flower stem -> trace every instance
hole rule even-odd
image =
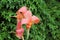
[[[24,40],[24,36],[22,36],[22,40]]]
[[[30,29],[27,29],[27,40],[28,40],[29,36],[29,33]]]
[[[13,31],[7,33],[14,33],[15,35],[15,32]]]

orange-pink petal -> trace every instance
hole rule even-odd
[[[21,7],[18,11],[24,13],[28,12],[27,11],[27,7],[25,6]]]
[[[28,19],[25,18],[21,20],[22,25],[23,24],[27,24],[28,23]]]
[[[16,30],[16,35],[19,39],[22,38],[24,31],[24,29],[22,28]]]
[[[35,24],[39,23],[40,19],[39,21],[39,18],[33,15],[32,18],[32,19]]]
[[[32,14],[30,10],[29,10],[24,14],[25,18],[29,18],[29,20],[32,16]]]

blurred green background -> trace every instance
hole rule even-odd
[[[8,32],[15,31],[16,27],[16,19],[14,18],[10,18],[10,16],[12,16],[17,15],[15,14],[17,10],[23,6],[27,6],[32,12],[34,16],[35,15],[40,18],[40,23],[32,25],[32,27],[30,31],[30,35],[28,40],[60,40],[60,0],[0,0],[0,40],[20,40],[14,35],[16,34],[10,33]],[[26,40],[26,31],[25,32],[24,34],[25,40]],[[22,26],[25,28],[25,31],[26,29],[25,26]]]

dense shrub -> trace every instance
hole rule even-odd
[[[32,27],[30,33],[29,40],[60,40],[60,1],[58,0],[0,0],[0,40],[20,40],[14,35],[16,34],[10,33],[8,32],[15,31],[16,27],[16,19],[14,18],[10,18],[10,16],[13,16],[17,14],[15,14],[18,9],[23,6],[27,6],[32,12],[34,16],[35,15],[39,17],[40,18],[40,22],[41,23],[32,25]],[[25,40],[26,40],[26,31],[24,34]],[[25,26],[24,25],[24,27],[25,27]]]

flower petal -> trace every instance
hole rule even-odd
[[[28,19],[25,18],[21,20],[22,25],[23,24],[27,24],[28,23]]]
[[[28,12],[27,11],[27,7],[25,6],[21,7],[18,11],[24,13]]]
[[[32,18],[32,19],[35,24],[39,23],[40,19],[39,21],[39,18],[33,15]]]
[[[16,35],[19,39],[22,38],[24,31],[24,29],[22,28],[16,30]]]
[[[31,18],[32,16],[32,14],[30,10],[29,10],[24,14],[25,18]]]

